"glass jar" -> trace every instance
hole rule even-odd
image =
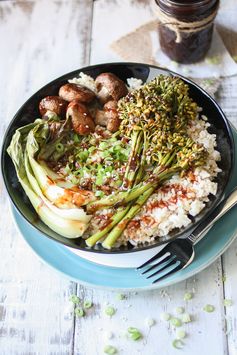
[[[180,63],[193,63],[199,61],[204,58],[211,44],[213,29],[213,22],[217,13],[219,5],[219,0],[155,0],[157,5],[158,15],[160,23],[158,28],[161,50],[171,59]]]

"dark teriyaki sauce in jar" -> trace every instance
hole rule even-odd
[[[158,16],[160,21],[158,29],[161,49],[170,59],[180,63],[194,63],[204,58],[211,44],[213,29],[213,24],[219,5],[219,0],[155,0],[158,6]]]

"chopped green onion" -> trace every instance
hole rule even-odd
[[[84,162],[85,162],[89,155],[88,151],[80,151],[77,155],[78,158]]]
[[[174,339],[172,343],[172,346],[176,349],[181,349],[182,348],[184,344],[182,340],[178,339]]]
[[[69,301],[70,301],[75,304],[79,304],[80,302],[80,300],[78,296],[74,294],[72,294],[69,299]]]
[[[160,316],[161,319],[165,321],[169,321],[171,317],[172,316],[168,313],[162,313]]]
[[[182,307],[177,307],[176,306],[175,311],[177,314],[181,314],[184,313],[184,308]]]
[[[191,322],[191,318],[189,314],[188,313],[184,313],[184,315],[183,313],[181,318],[183,323],[187,323]]]
[[[74,312],[77,317],[84,317],[85,313],[83,309],[79,307],[76,307]]]
[[[179,329],[176,331],[176,335],[177,339],[184,339],[186,337],[186,333],[183,329]]]
[[[184,300],[187,301],[192,299],[193,298],[193,294],[189,292],[188,292],[184,294]]]
[[[98,190],[95,192],[95,196],[98,197],[103,197],[104,196],[104,192],[100,190]]]
[[[117,300],[124,300],[126,298],[124,294],[118,293],[116,296]]]
[[[129,335],[129,336],[132,340],[136,341],[142,338],[142,334],[141,333],[138,329],[133,327],[129,327],[127,331],[128,331]]]
[[[83,307],[86,309],[88,309],[92,307],[93,305],[93,303],[91,301],[87,300],[85,300],[83,304]]]
[[[115,183],[116,186],[119,187],[121,186],[123,182],[121,181],[123,180],[117,180]]]
[[[105,177],[101,174],[100,174],[98,175],[97,175],[95,183],[97,184],[95,185],[99,185],[99,186],[103,184],[104,178]]]
[[[224,306],[227,307],[232,306],[233,303],[231,299],[224,299]]]
[[[101,142],[100,141],[99,148],[104,149],[108,148],[108,144],[105,142]]]
[[[171,318],[170,322],[173,326],[178,327],[182,326],[182,321],[178,318]]]
[[[75,133],[73,136],[73,140],[75,143],[79,143],[80,141],[79,136]]]
[[[215,309],[216,308],[212,305],[208,304],[207,305],[203,307],[203,310],[209,313],[213,312]]]
[[[105,310],[105,314],[109,316],[113,316],[116,312],[116,309],[114,307],[110,306],[108,306]]]
[[[92,146],[88,148],[88,152],[91,153],[95,151],[96,149],[96,147],[94,146]]]
[[[111,355],[117,354],[117,350],[114,346],[108,345],[106,347],[105,345],[104,352],[105,353]]]
[[[151,326],[155,325],[155,323],[156,323],[154,319],[150,318],[147,318],[145,321],[145,322],[148,327],[153,327]]]
[[[57,143],[55,147],[57,152],[61,153],[64,152],[64,145],[61,143]]]

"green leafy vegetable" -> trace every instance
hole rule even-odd
[[[69,199],[68,204],[63,202],[57,205],[55,197],[65,196],[65,192],[71,189],[65,190],[65,188],[57,186],[53,179],[54,173],[42,163],[37,161],[35,157],[39,154],[41,146],[48,139],[49,129],[48,124],[42,120],[38,119],[33,123],[20,128],[15,132],[10,145],[7,150],[14,164],[18,178],[25,192],[32,204],[34,208],[44,223],[56,232],[69,238],[74,238],[83,234],[91,217],[84,212],[81,208],[77,208],[70,202],[71,196],[77,197],[77,194],[73,192]]]

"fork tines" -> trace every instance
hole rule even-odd
[[[168,249],[167,251],[167,247],[164,247],[161,251],[137,268],[137,270],[145,269],[143,270],[141,274],[142,275],[148,274],[150,271],[154,270],[154,272],[148,275],[146,279],[150,279],[158,274],[160,274],[160,276],[151,282],[155,283],[166,277],[171,274],[181,269],[183,265],[179,260],[178,262],[176,255],[172,255]],[[158,260],[158,262],[150,266],[151,262]],[[159,259],[162,258],[161,260]]]

